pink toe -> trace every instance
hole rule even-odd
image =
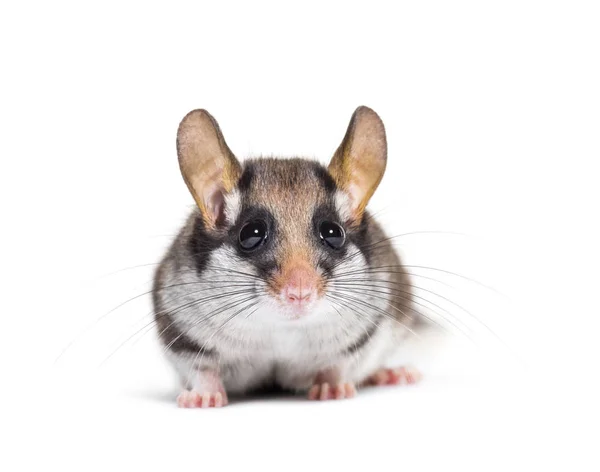
[[[197,398],[198,396],[196,392],[192,391],[186,393],[186,403],[187,407],[196,407],[197,405]]]
[[[177,398],[177,404],[179,408],[185,408],[185,400],[184,393],[181,393]]]
[[[204,393],[200,401],[200,405],[198,405],[202,408],[208,408],[210,405],[210,393]]]
[[[214,406],[217,407],[222,407],[223,405],[223,401],[221,393],[217,392],[214,397]]]
[[[323,383],[321,386],[320,396],[320,400],[327,400],[329,397],[329,384],[327,383]]]

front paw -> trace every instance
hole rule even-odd
[[[373,374],[365,381],[365,385],[377,386],[386,385],[395,385],[406,384],[408,385],[417,383],[421,380],[422,374],[417,370],[410,367],[401,367],[395,369],[383,368],[377,371]]]
[[[177,405],[181,408],[198,408],[221,407],[228,404],[228,400],[226,394],[219,392],[203,392],[201,393],[194,390],[185,390],[177,397]]]
[[[336,400],[350,398],[354,397],[356,394],[356,390],[353,383],[342,383],[331,385],[325,382],[326,383],[317,383],[311,387],[308,393],[308,400],[330,400],[334,399]]]

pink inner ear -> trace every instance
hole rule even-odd
[[[218,225],[225,219],[224,206],[224,193],[222,188],[218,184],[214,184],[204,190],[204,199],[209,218],[211,218],[214,223]]]
[[[350,199],[350,203],[352,211],[356,211],[363,199],[365,194],[364,192],[357,183],[349,183],[346,190],[348,194]]]

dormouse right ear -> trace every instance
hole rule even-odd
[[[241,176],[241,166],[227,145],[217,122],[206,110],[198,109],[190,112],[184,117],[179,126],[177,136],[177,151],[181,173],[188,188],[193,196],[206,224],[210,228],[214,228],[222,221],[224,208],[224,195],[231,191]]]
[[[372,109],[364,106],[359,106],[352,116],[344,138],[333,157],[328,167],[329,171],[336,183],[350,198],[353,221],[359,221],[369,200],[377,188],[384,174],[387,161],[387,145],[385,129],[382,120]]]

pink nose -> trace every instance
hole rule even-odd
[[[301,306],[312,300],[316,291],[314,278],[310,272],[303,268],[298,268],[289,273],[287,283],[283,290],[283,294],[286,301],[291,304],[297,306]]]

